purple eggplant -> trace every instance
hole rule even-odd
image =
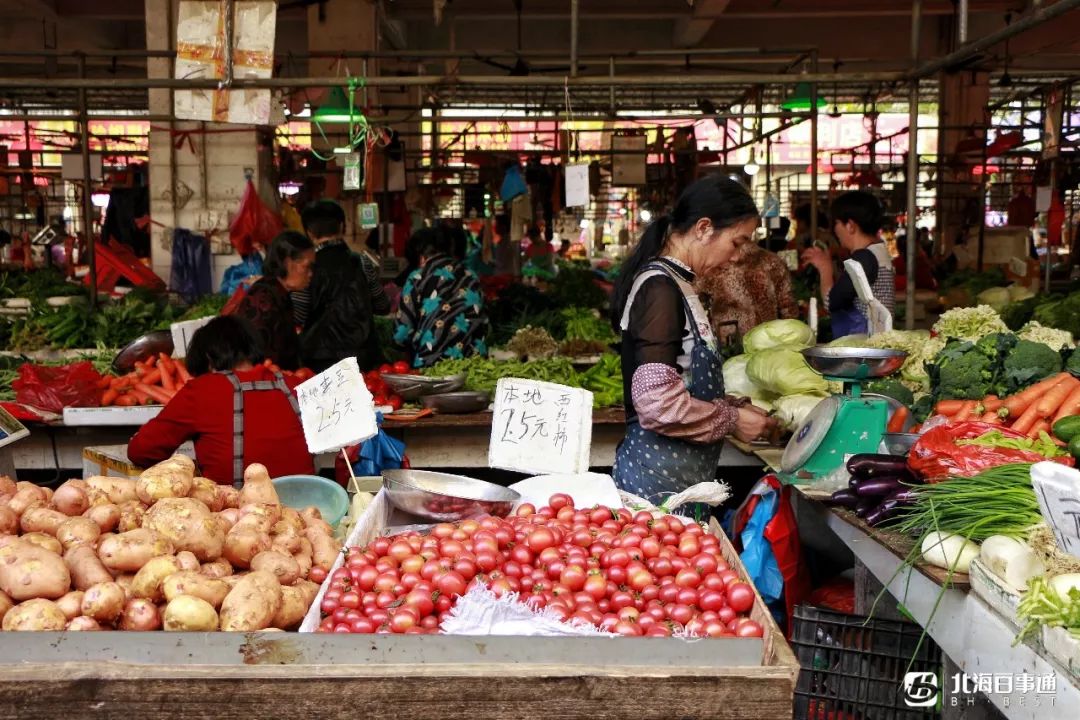
[[[901,478],[891,475],[878,477],[862,481],[856,486],[855,491],[856,495],[861,498],[882,498],[904,487]]]
[[[894,492],[887,497],[875,508],[863,518],[872,528],[880,525],[896,516],[900,510],[911,502],[912,498],[909,492],[910,488],[904,487]]]
[[[851,489],[844,489],[835,492],[826,500],[825,504],[833,506],[841,506],[849,509],[853,509],[857,506],[859,499]]]
[[[907,465],[906,458],[892,455],[864,453],[854,455],[846,462],[846,468],[851,475],[863,478],[874,478],[882,476],[910,476],[914,479]]]
[[[860,518],[865,518],[867,514],[874,510],[878,503],[878,498],[870,498],[869,497],[860,499],[855,509],[856,516]]]

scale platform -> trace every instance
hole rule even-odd
[[[861,381],[890,375],[901,367],[906,357],[903,351],[880,349],[815,347],[801,351],[810,367],[827,378],[844,383],[844,393],[825,398],[816,406],[797,429],[785,449],[781,462],[781,471],[796,483],[826,475],[844,464],[850,455],[877,452],[893,408],[891,399],[882,396],[862,393]]]

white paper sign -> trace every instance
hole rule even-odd
[[[499,379],[496,391],[489,451],[489,466],[496,468],[531,473],[572,474],[588,471],[591,443],[593,394],[589,391],[551,383],[513,378]]]
[[[1036,201],[1035,203],[1037,212],[1047,212],[1052,204],[1052,187],[1048,186],[1041,186],[1036,188]]]
[[[202,327],[209,323],[216,316],[212,316],[195,320],[175,323],[171,324],[170,329],[173,341],[173,356],[179,358],[185,358],[187,349],[195,332]]]
[[[1054,534],[1058,546],[1062,551],[1080,558],[1080,471],[1065,466],[1059,463],[1046,461],[1033,465],[1031,471],[1032,484],[1043,518]]]
[[[588,205],[590,200],[589,173],[589,164],[567,164],[565,171],[565,194],[567,207],[583,207]]]
[[[373,397],[367,389],[360,372],[355,358],[346,358],[296,387],[300,407],[302,424],[309,451],[313,454],[336,451],[374,437],[378,433]]]

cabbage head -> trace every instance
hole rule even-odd
[[[775,401],[775,414],[779,421],[789,430],[794,430],[800,426],[805,418],[817,405],[824,398],[819,394],[796,394],[782,397]]]
[[[995,311],[1000,312],[1003,308],[1011,302],[1010,291],[1004,287],[992,287],[978,294],[975,298],[979,304],[991,306]]]
[[[754,384],[747,374],[746,369],[751,356],[743,354],[731,357],[723,363],[723,376],[725,393],[738,397],[749,398],[755,406],[768,411],[772,411],[775,394],[768,392]]]
[[[828,392],[828,384],[824,377],[810,368],[801,354],[796,350],[782,347],[753,353],[747,365],[747,375],[754,384],[765,390],[782,396],[809,393],[819,393],[824,394]]]
[[[743,351],[749,354],[778,347],[788,347],[796,349],[801,349],[809,347],[815,343],[815,337],[813,332],[807,324],[795,319],[783,319],[764,322],[750,330],[743,338]]]

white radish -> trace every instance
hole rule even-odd
[[[1045,574],[1045,566],[1035,552],[1026,544],[1012,537],[998,535],[987,538],[982,544],[979,557],[982,563],[992,572],[1004,581],[1009,588],[1017,592],[1026,590],[1031,579]]]
[[[971,561],[979,556],[979,546],[975,543],[965,540],[962,536],[943,533],[935,531],[928,534],[921,544],[922,559],[926,562],[938,567],[956,572],[967,573],[970,567]]]
[[[1049,580],[1050,587],[1062,598],[1066,600],[1070,598],[1069,591],[1075,589],[1080,595],[1080,574],[1076,573],[1069,573],[1055,576]]]

